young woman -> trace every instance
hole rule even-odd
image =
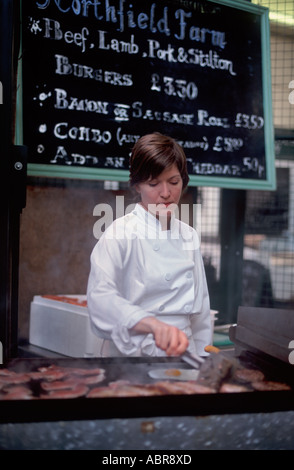
[[[186,349],[205,356],[204,347],[211,342],[211,327],[209,298],[197,231],[174,216],[183,191],[189,180],[184,152],[180,145],[173,139],[158,133],[142,136],[134,146],[130,161],[130,185],[135,188],[141,199],[132,212],[116,220],[103,234],[93,250],[91,257],[91,267],[87,289],[88,307],[93,331],[103,339],[102,356],[116,356],[123,355],[148,356],[181,355]]]

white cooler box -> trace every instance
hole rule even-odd
[[[89,316],[86,304],[86,295],[61,295],[49,296],[34,296],[31,306],[30,313],[30,323],[29,340],[30,344],[56,352],[60,354],[72,357],[99,357],[103,340],[97,337],[91,330]]]

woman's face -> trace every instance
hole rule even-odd
[[[141,205],[155,215],[169,217],[178,204],[182,193],[183,184],[181,175],[176,164],[164,170],[157,178],[151,179],[136,185],[136,189],[141,197]]]

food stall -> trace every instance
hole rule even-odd
[[[44,8],[37,2],[23,2],[24,18],[24,117],[25,144],[29,147],[29,176],[123,180],[127,174],[127,152],[131,143],[122,140],[135,138],[139,126],[141,134],[153,128],[151,104],[161,118],[157,126],[161,131],[173,133],[174,126],[181,125],[180,140],[186,145],[193,184],[235,188],[273,189],[275,185],[270,104],[268,97],[269,63],[266,59],[268,34],[265,12],[242,2],[242,9],[227,2],[179,2],[189,9],[187,18],[191,18],[190,30],[195,34],[200,12],[208,28],[211,14],[215,15],[218,43],[212,43],[211,36],[204,45],[219,66],[217,70],[208,61],[203,80],[206,86],[209,74],[211,87],[199,87],[199,111],[194,115],[194,100],[198,95],[199,61],[197,54],[186,66],[187,72],[185,110],[178,103],[183,104],[183,82],[175,80],[176,90],[171,94],[167,79],[183,67],[183,44],[189,51],[194,45],[189,37],[179,38],[179,30],[186,36],[185,21],[177,23],[184,29],[173,31],[178,53],[173,57],[169,42],[160,47],[153,37],[154,3],[149,4],[150,24],[146,22],[146,12],[137,11],[139,2],[120,15],[122,20],[139,21],[134,36],[118,33],[116,24],[104,22],[98,31],[95,7],[99,4],[89,2],[89,18],[75,7],[83,2],[73,2],[68,11],[57,11],[59,2],[44,2]],[[145,450],[250,449],[293,449],[294,420],[293,366],[291,356],[293,312],[275,311],[240,311],[237,324],[229,329],[234,346],[220,352],[237,366],[228,374],[219,374],[220,370],[210,369],[211,384],[199,382],[194,370],[178,358],[102,358],[97,356],[93,339],[85,326],[85,316],[77,311],[85,332],[86,356],[73,357],[70,348],[54,353],[29,350],[18,357],[8,355],[15,347],[17,321],[17,256],[13,260],[14,279],[11,279],[11,259],[4,253],[8,282],[1,284],[1,299],[11,300],[1,318],[1,339],[5,348],[4,361],[0,368],[0,449],[141,449]],[[172,1],[162,8],[156,24],[158,41],[168,41],[167,13],[183,20],[182,14],[176,14],[179,1]],[[108,45],[108,30],[129,45],[125,55],[120,55]],[[102,59],[104,87],[100,97],[96,97],[97,47]],[[14,183],[9,194],[16,205],[16,190],[25,188],[5,165],[5,172]],[[141,69],[147,65],[153,81],[142,91]],[[105,141],[99,148],[99,163],[89,137],[91,133]],[[190,121],[208,132],[191,141]],[[15,242],[14,250],[17,254],[16,227],[2,231],[11,236],[5,246]],[[214,49],[231,49],[231,59],[219,60]],[[18,157],[13,174],[24,178],[25,166]],[[219,82],[223,85],[225,101],[217,110],[214,105],[219,99]],[[244,99],[249,103],[250,130],[242,110]],[[192,149],[200,146],[202,162],[195,161]],[[208,142],[213,149],[211,162],[207,162],[205,151]],[[238,98],[228,110],[226,93]],[[91,127],[93,112],[103,133]],[[87,107],[88,117],[78,125],[83,106]],[[49,332],[44,328],[32,332],[32,337]],[[174,110],[165,109],[173,99],[178,100]],[[227,121],[232,121],[232,134],[227,138]],[[11,155],[11,142],[6,141],[5,155]],[[145,48],[153,44],[148,63]],[[126,65],[125,79],[117,73]],[[246,49],[248,61],[238,54]],[[63,327],[64,338],[73,336]],[[83,79],[89,80],[83,90],[80,84]],[[70,98],[80,106],[68,106]],[[129,108],[133,113],[130,120],[126,112]],[[12,109],[7,120],[12,125]],[[113,19],[105,3],[106,14]],[[116,70],[107,70],[111,62]],[[124,2],[116,2],[116,7],[123,6]],[[250,28],[252,20],[258,28]],[[136,55],[140,45],[142,56]],[[41,73],[35,73],[37,63]],[[10,136],[10,128],[4,134]],[[246,98],[244,91],[246,75]]]
[[[221,356],[235,367],[223,370],[223,362],[212,362],[204,379],[194,369],[179,358],[144,358],[140,357],[120,358],[72,358],[58,355],[50,357],[32,357],[12,359],[0,369],[0,448],[31,448],[50,449],[67,448],[90,449],[190,449],[260,449],[273,448],[288,449],[293,448],[294,378],[289,336],[293,330],[293,312],[284,310],[249,308],[239,308],[237,324],[230,327],[230,337],[234,343],[234,347],[210,353],[210,357]]]

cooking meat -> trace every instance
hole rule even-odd
[[[45,381],[41,382],[41,388],[46,391],[58,390],[65,389],[73,388],[77,386],[78,385],[91,385],[99,383],[104,379],[104,376],[95,375],[95,376],[82,377],[70,376],[65,379],[66,380],[49,381]]]
[[[240,369],[237,369],[234,373],[234,378],[240,381],[245,382],[250,382],[250,383],[259,381],[264,380],[264,374],[260,371],[255,369],[251,369],[244,368]]]
[[[223,383],[220,388],[219,392],[222,393],[237,393],[246,392],[250,391],[250,389],[243,385],[236,384],[230,383]]]
[[[59,381],[55,381],[43,382],[41,384],[41,388],[45,391],[50,391],[67,389],[71,389],[75,388],[78,384],[76,381],[72,380],[67,380],[61,381],[63,380]]]
[[[6,368],[1,369],[0,367],[0,377],[5,376],[15,375],[15,372]]]
[[[51,365],[46,367],[41,367],[35,372],[30,372],[29,374],[32,379],[37,380],[50,380],[54,381],[57,380],[64,378],[67,374],[65,367],[64,369],[54,365]]]
[[[70,367],[65,369],[68,374],[71,375],[89,376],[98,375],[96,376],[103,375],[104,375],[105,371],[104,369],[98,368],[74,368]]]
[[[98,387],[93,389],[89,392],[87,396],[88,398],[99,397],[127,397],[146,396],[155,395],[154,391],[151,391],[146,388],[133,385],[126,385],[120,388]]]
[[[43,399],[67,399],[78,398],[86,395],[89,389],[86,385],[80,384],[78,384],[72,388],[62,389],[56,390],[56,389],[51,391],[47,394],[42,394],[41,397]]]
[[[30,377],[29,374],[25,373],[15,373],[15,372],[8,375],[1,375],[0,378],[0,385],[7,384],[20,384],[25,383],[30,381]]]
[[[121,380],[118,380],[110,382],[108,386],[113,389],[114,388],[116,388],[129,385],[132,383],[128,380],[124,379],[119,379]]]
[[[39,367],[38,371],[29,373],[31,378],[37,380],[41,380],[54,381],[67,378],[73,376],[79,376],[84,377],[88,376],[92,378],[87,379],[88,383],[97,383],[105,379],[105,375],[104,377],[105,370],[100,368],[82,368],[64,367],[52,365],[46,367]],[[76,379],[77,382],[81,380]]]
[[[146,396],[163,395],[163,391],[158,387],[154,384],[129,384],[131,385],[126,385],[122,388],[123,392],[123,393],[127,393],[127,396]]]
[[[209,357],[205,362],[205,367],[201,369],[202,373],[201,380],[184,380],[179,376],[181,370],[170,368],[165,371],[166,378],[158,378],[156,383],[133,383],[127,380],[116,380],[105,385],[100,383],[105,379],[105,370],[99,367],[88,368],[84,367],[67,367],[53,364],[44,366],[30,372],[18,372],[4,368],[0,370],[0,400],[55,399],[67,399],[83,397],[93,398],[104,397],[135,397],[175,395],[212,394],[217,392],[224,393],[231,393],[248,392],[254,390],[266,391],[273,390],[291,390],[288,385],[280,382],[266,381],[263,373],[259,370],[246,368],[234,368],[233,381],[229,377],[231,370],[231,361],[216,354],[219,360],[210,361]],[[171,378],[178,377],[176,381]]]
[[[251,384],[254,389],[260,391],[274,391],[291,390],[291,388],[288,384],[272,381],[256,381],[258,382],[254,382]]]
[[[133,384],[126,381],[117,381],[112,383],[105,387],[97,387],[89,391],[87,397],[92,398],[102,397],[135,396],[145,396],[175,394],[201,394],[215,393],[215,389],[198,384],[193,381],[178,382],[176,383],[168,381],[159,381],[153,384]]]
[[[101,374],[101,375],[86,376],[82,377],[80,377],[82,376],[74,377],[73,381],[74,380],[77,382],[89,385],[96,384],[102,382],[105,378],[105,376]]]
[[[86,395],[89,389],[89,385],[97,384],[105,379],[105,370],[100,368],[85,368],[63,367],[52,364],[52,365],[40,367],[35,371],[25,373],[21,372],[17,372],[7,369],[0,369],[0,386],[1,394],[0,399],[25,399],[34,398],[32,390],[33,390],[36,398],[41,390],[41,398],[75,398]],[[16,388],[16,385],[21,384],[30,383],[31,388],[21,387]]]
[[[90,390],[87,395],[88,398],[109,397],[112,397],[119,396],[116,389],[106,386],[104,387],[97,387]]]
[[[146,396],[161,395],[165,393],[154,384],[134,384],[128,381],[124,380],[118,380],[109,384],[109,386],[92,388],[86,397],[92,398],[103,397],[127,397]]]
[[[212,388],[205,385],[200,384],[194,381],[176,382],[165,381],[161,381],[154,384],[158,387],[166,394],[205,394],[216,393],[216,390]]]
[[[7,387],[1,391],[5,392],[0,395],[0,399],[9,400],[19,400],[32,399],[32,392],[28,387],[17,385],[19,386],[15,386]]]

